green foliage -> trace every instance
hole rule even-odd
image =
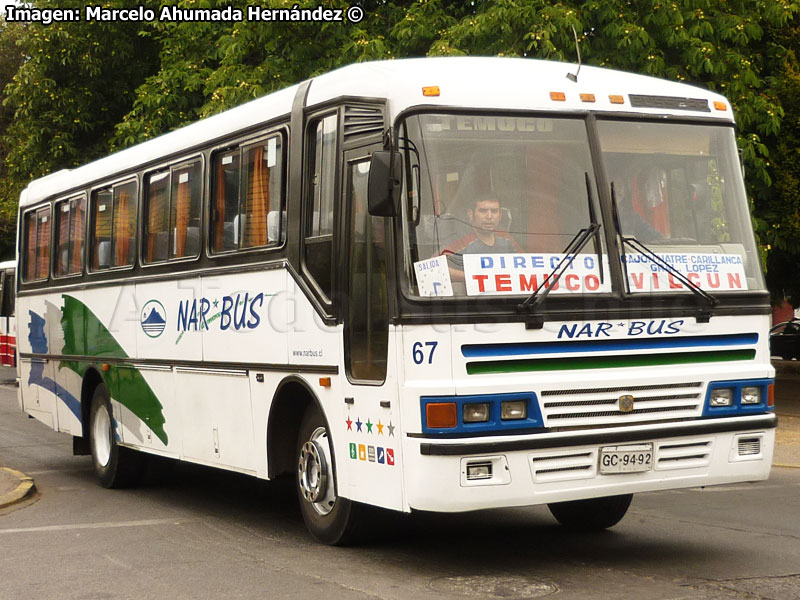
[[[0,159],[0,260],[6,260],[14,257],[14,245],[16,233],[16,198],[19,194],[8,177],[4,162]],[[0,92],[8,85],[23,62],[24,57],[17,44],[24,33],[25,24],[13,23],[7,23],[0,18],[0,56],[4,58],[0,62]],[[4,134],[13,119],[13,109],[9,106],[4,106],[0,101],[0,158],[8,155],[10,147],[3,139]]]
[[[773,186],[764,197],[757,214],[761,241],[768,245],[767,266],[767,282],[775,303],[780,302],[785,296],[795,307],[800,306],[800,278],[798,274],[800,263],[800,59],[800,27],[785,27],[776,33],[776,42],[784,44],[788,49],[782,69],[775,75],[774,89],[780,100],[785,114],[779,134],[771,137],[769,141],[771,146],[769,165]]]

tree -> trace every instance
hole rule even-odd
[[[3,59],[0,63],[0,159],[8,154],[11,147],[2,139],[13,119],[13,110],[11,106],[5,106],[2,102],[2,90],[8,85],[23,62],[23,55],[17,44],[24,31],[25,25],[17,23],[8,23],[0,17],[0,55]],[[4,162],[0,160],[0,260],[14,258],[15,250],[17,202],[8,178],[7,171]]]
[[[787,48],[782,69],[775,74],[773,87],[785,113],[779,134],[766,141],[770,149],[770,162],[769,167],[773,185],[767,192],[757,214],[760,238],[767,247],[767,282],[775,303],[780,303],[785,297],[795,307],[800,306],[800,280],[798,273],[800,250],[800,26],[792,24],[774,32],[775,42]]]
[[[65,168],[71,168],[107,154],[110,135],[133,103],[133,91],[157,66],[157,49],[152,39],[139,35],[143,24],[127,22],[82,22],[44,24],[34,23],[24,25],[16,44],[25,59],[6,88],[2,107],[13,115],[2,138],[6,149],[3,194],[4,213],[9,213],[8,203],[15,204],[20,192],[31,179]],[[57,2],[59,8],[83,8],[84,3],[73,0]],[[33,3],[40,8],[55,6],[50,0]],[[115,8],[124,5],[121,0],[105,3]]]

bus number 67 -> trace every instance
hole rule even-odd
[[[426,358],[424,348],[426,347],[430,348],[427,357],[427,364],[432,364],[434,352],[438,344],[437,340],[427,342],[414,342],[412,349],[412,355],[414,363],[418,365],[423,363]]]

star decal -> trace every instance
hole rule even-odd
[[[378,432],[379,435],[383,435],[383,431],[384,425],[380,422],[380,419],[376,425]]]
[[[357,418],[357,421],[355,422],[357,427],[357,431],[360,432],[362,431],[362,424],[363,424],[360,420],[360,418]]]
[[[394,436],[394,432],[395,426],[392,425],[391,420],[390,423],[386,426],[388,430],[388,434],[391,438],[392,437]]]
[[[370,421],[369,418],[367,422],[366,421],[367,431],[368,433],[372,433],[372,429],[373,425]]]
[[[346,419],[347,429],[348,431],[352,431],[352,420],[351,420],[348,415],[347,421]]]

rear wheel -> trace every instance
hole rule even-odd
[[[135,484],[140,480],[144,470],[144,458],[140,453],[121,447],[117,443],[116,430],[109,395],[105,384],[99,384],[94,392],[90,413],[90,444],[95,472],[102,486],[108,488],[126,487]]]
[[[617,524],[625,515],[631,503],[633,494],[622,495],[556,503],[547,505],[553,515],[561,524],[570,529],[582,531],[595,531],[609,528]]]
[[[344,545],[357,541],[359,517],[363,507],[357,503],[336,495],[332,448],[326,423],[316,406],[310,405],[304,414],[298,437],[296,453],[296,485],[301,512],[307,528],[314,538],[323,543],[331,545]]]

